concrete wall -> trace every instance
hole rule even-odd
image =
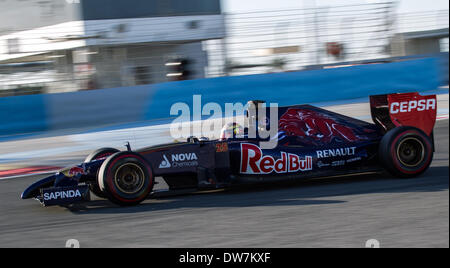
[[[408,60],[394,63],[363,65],[342,68],[246,76],[226,77],[162,83],[158,84],[68,93],[0,98],[0,136],[39,131],[70,128],[93,127],[111,124],[117,124],[170,117],[170,107],[177,102],[184,102],[191,105],[193,94],[202,94],[202,103],[215,102],[220,104],[240,102],[244,104],[250,99],[261,99],[281,105],[287,105],[358,98],[376,94],[433,90],[440,86],[439,62],[435,57],[416,60]]]
[[[436,53],[440,52],[440,39],[434,38],[423,38],[421,39],[416,39],[406,40],[405,43],[405,55],[416,55],[427,54]]]
[[[50,129],[49,125],[46,123],[49,117],[47,104],[46,95],[27,95],[29,96],[7,97],[0,98],[0,136],[7,135],[27,133],[44,131]]]
[[[439,63],[440,79],[440,84],[443,85],[449,85],[449,52],[444,52],[439,54],[439,59],[440,65]]]

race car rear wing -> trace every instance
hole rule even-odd
[[[436,121],[437,105],[436,95],[432,95],[422,96],[416,92],[410,93],[402,93],[379,95],[370,96],[371,113],[373,121],[380,126],[386,131],[399,126],[411,126],[416,127],[424,131],[427,135],[432,136],[433,129]]]

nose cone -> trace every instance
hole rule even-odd
[[[32,190],[34,190],[34,187],[30,187],[32,186],[29,187],[23,191],[21,195],[21,199],[28,199],[33,197],[36,196],[31,193],[36,192]]]
[[[38,181],[34,183],[24,190],[24,191],[21,195],[21,199],[27,199],[31,198],[36,197],[39,195],[40,191],[41,188],[52,187],[54,183],[57,176],[56,175],[52,175],[52,176],[47,177]]]

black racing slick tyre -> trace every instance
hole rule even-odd
[[[90,154],[88,155],[84,161],[84,163],[86,163],[103,158],[105,158],[115,153],[119,152],[120,151],[114,148],[101,148],[99,149],[94,151]],[[92,181],[89,185],[90,190],[97,196],[101,198],[107,198],[106,194],[102,192],[98,184],[98,183],[97,179],[98,175],[98,173],[96,179]]]
[[[398,177],[407,178],[418,176],[427,170],[431,163],[433,156],[433,147],[431,138],[418,128],[405,126],[401,126],[390,130],[383,137],[379,146],[379,157],[382,164],[391,174]]]
[[[101,191],[105,193],[108,199],[112,202],[121,206],[131,206],[136,205],[144,201],[152,190],[154,185],[154,177],[151,167],[143,157],[136,153],[126,151],[116,153],[107,158],[100,168],[98,178],[98,183]]]

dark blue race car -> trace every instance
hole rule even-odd
[[[187,189],[196,190],[228,187],[235,184],[264,182],[374,172],[386,170],[398,177],[412,177],[423,173],[429,166],[432,160],[434,148],[433,139],[433,129],[436,118],[436,96],[422,96],[416,93],[373,95],[370,99],[373,124],[309,105],[300,105],[277,108],[278,134],[262,139],[255,128],[256,136],[250,137],[249,125],[242,127],[235,123],[225,128],[219,140],[210,140],[191,137],[187,141],[145,148],[134,151],[128,146],[125,151],[109,148],[101,148],[91,153],[82,164],[64,169],[29,186],[22,194],[23,199],[35,198],[45,205],[64,205],[89,200],[91,192],[121,206],[137,205],[148,197],[156,196],[158,192],[153,189],[156,177],[162,177],[169,186],[169,191],[183,190]],[[258,116],[258,109],[268,109],[259,101],[251,101],[247,113],[247,123],[262,121]],[[276,139],[276,147],[268,149],[262,148],[261,143]]]

